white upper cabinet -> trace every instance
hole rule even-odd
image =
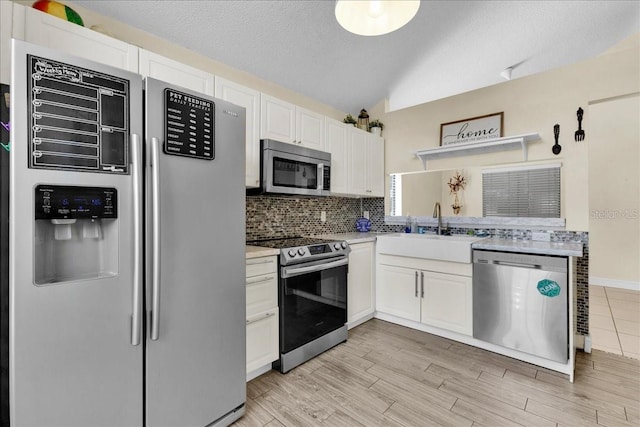
[[[260,181],[260,140],[259,136],[260,112],[260,93],[252,89],[243,86],[231,81],[216,76],[215,81],[215,97],[222,99],[243,107],[246,109],[246,179],[245,183],[246,187],[252,188],[259,187]]]
[[[324,150],[324,116],[266,94],[261,94],[261,116],[260,135],[261,139],[271,139],[283,142],[302,145],[308,148],[320,150]]]
[[[332,193],[348,195],[372,197],[384,197],[384,141],[381,137],[365,132],[350,125],[346,125],[335,120],[327,119],[326,134],[326,149],[332,153]]]
[[[323,151],[325,150],[324,130],[325,122],[325,117],[322,115],[300,107],[296,107],[296,142],[301,145],[310,148]]]
[[[260,139],[271,139],[292,144],[296,140],[295,127],[295,105],[279,99],[270,96],[263,93],[261,96],[261,104]]]
[[[331,153],[331,192],[338,194],[348,194],[348,176],[349,168],[347,163],[348,157],[347,130],[347,125],[339,121],[327,118],[325,130],[325,150]]]
[[[13,37],[35,44],[47,47],[90,60],[134,72],[138,72],[138,48],[132,45],[81,26],[69,22],[35,9],[14,4],[13,13],[14,20]]]
[[[366,132],[357,129],[353,127],[348,129],[348,194],[368,196],[368,184],[369,170],[368,172],[369,156],[367,138]]]
[[[367,142],[369,154],[368,157],[369,162],[368,167],[368,194],[373,197],[384,197],[384,190],[385,186],[384,177],[384,139],[378,136],[371,134],[367,135]]]
[[[139,55],[139,73],[145,77],[150,77],[183,87],[197,92],[212,96],[214,95],[214,75],[174,60],[140,48]]]
[[[1,0],[0,3],[0,82],[3,83],[9,84],[11,79],[11,44],[10,40],[12,36],[12,8],[14,3],[9,1]]]

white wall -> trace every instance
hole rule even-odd
[[[592,283],[604,285],[615,285],[617,281],[633,283],[640,289],[640,103],[640,93],[632,96],[611,99],[589,105],[590,117],[590,125],[588,129],[589,177],[589,225],[590,259],[589,269]]]
[[[638,92],[640,87],[640,33],[599,57],[558,69],[405,109],[386,113],[384,100],[369,110],[371,117],[380,118],[385,125],[385,173],[422,171],[422,162],[413,154],[417,150],[439,146],[440,123],[504,111],[504,136],[538,132],[542,139],[530,145],[529,154],[530,161],[562,162],[562,214],[566,219],[567,229],[577,231],[589,230],[588,173],[588,148],[591,138],[579,143],[574,141],[574,133],[577,128],[576,111],[581,106],[585,111],[583,124],[588,134],[590,125],[589,101]],[[435,169],[461,169],[467,167],[522,162],[522,154],[519,150],[430,161],[429,167]],[[553,143],[553,126],[557,123],[561,125],[560,142],[562,150],[559,156],[554,156],[551,151]]]

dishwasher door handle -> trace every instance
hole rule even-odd
[[[494,263],[493,264],[497,265],[513,267],[519,268],[538,269],[542,269],[542,265],[535,264],[531,264],[512,262],[502,261],[496,260],[492,262]]]

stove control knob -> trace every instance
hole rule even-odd
[[[340,250],[340,245],[339,243],[335,243],[334,245],[334,249],[339,250]]]
[[[346,242],[342,242],[341,245],[342,248],[345,249],[346,249],[348,245],[347,244]]]
[[[298,249],[298,254],[301,256],[305,255],[305,252],[303,248],[299,248],[301,249]]]
[[[293,250],[289,250],[288,253],[289,256],[292,257],[292,258],[296,256],[296,252]]]

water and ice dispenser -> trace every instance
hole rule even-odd
[[[69,186],[40,185],[35,188],[35,206],[34,219],[35,223],[34,244],[35,265],[34,280],[36,285],[45,285],[78,280],[115,276],[118,270],[117,190],[113,188]]]

